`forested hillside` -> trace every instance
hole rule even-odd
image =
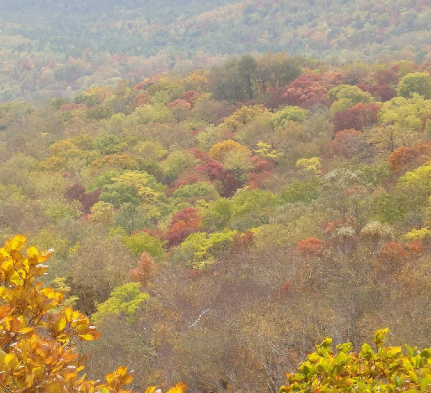
[[[115,0],[83,0],[71,2],[44,0],[19,0],[11,2],[3,1],[0,6],[0,102],[20,98],[46,101],[59,94],[70,98],[70,92],[98,85],[114,86],[120,77],[136,82],[168,69],[181,70],[220,64],[221,57],[256,52],[260,53],[285,51],[293,55],[323,59],[384,61],[408,59],[418,63],[429,62],[431,4],[430,0],[380,0],[308,0],[299,2],[286,0],[195,0],[189,1],[149,0],[129,0],[119,2]]]
[[[21,232],[39,249],[55,249],[44,283],[67,293],[67,301],[98,324],[103,337],[82,347],[90,356],[87,370],[91,377],[100,378],[121,363],[137,372],[132,388],[138,391],[150,385],[171,386],[182,380],[192,392],[276,392],[285,382],[285,371],[292,371],[326,335],[337,343],[351,341],[355,350],[378,328],[390,327],[389,341],[429,347],[431,315],[429,306],[431,225],[431,81],[429,65],[403,61],[338,65],[281,54],[233,58],[216,67],[179,73],[171,71],[130,83],[127,79],[89,88],[70,98],[54,98],[41,108],[19,100],[0,105],[0,231],[3,241]],[[8,249],[19,262],[22,258]]]

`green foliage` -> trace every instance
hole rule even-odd
[[[268,218],[278,205],[282,204],[282,200],[278,198],[278,196],[269,191],[259,190],[241,190],[231,199],[231,216],[229,226],[234,229],[243,230],[256,227],[268,223]]]
[[[361,392],[378,391],[393,392],[397,391],[404,392],[411,392],[428,391],[431,387],[431,369],[430,365],[431,349],[427,348],[421,351],[406,345],[405,355],[400,347],[393,346],[389,347],[383,345],[388,332],[388,328],[376,331],[374,341],[377,351],[368,344],[364,343],[359,353],[353,352],[353,345],[349,343],[339,344],[334,352],[331,338],[326,338],[313,354],[308,355],[307,360],[300,364],[297,373],[287,375],[289,385],[281,387],[280,393],[295,392],[326,391]]]
[[[151,228],[154,226],[154,222],[160,217],[160,212],[157,207],[149,205],[137,206],[133,204],[129,203],[123,203],[115,215],[113,226],[123,228],[128,235],[135,231],[140,230],[144,228]]]
[[[189,153],[184,151],[176,150],[169,154],[169,155],[165,160],[160,163],[160,167],[164,175],[165,180],[169,183],[176,179],[177,177],[188,169],[192,168],[197,162],[197,161],[193,155]]]
[[[255,119],[257,117],[265,117],[269,115],[268,110],[262,105],[256,105],[252,106],[244,106],[236,111],[230,116],[225,119],[224,120],[221,126],[222,130],[236,131],[245,126]]]
[[[109,184],[103,187],[102,192],[100,196],[100,200],[111,204],[118,208],[125,204],[131,204],[135,206],[139,205],[142,200],[139,194],[139,190],[135,186],[131,185],[127,185],[120,183],[116,182],[112,184]]]
[[[288,121],[300,122],[306,118],[307,111],[301,108],[293,106],[287,106],[274,113],[270,121],[274,128],[281,127]]]
[[[372,203],[372,210],[375,217],[383,222],[394,223],[401,221],[406,215],[404,204],[405,204],[405,200],[402,196],[390,194],[386,192],[381,192],[374,196]]]
[[[346,99],[350,100],[353,105],[360,103],[368,103],[372,101],[372,97],[370,93],[365,92],[356,86],[346,85],[342,84],[330,90],[328,94],[331,99],[335,100]]]
[[[125,246],[136,256],[138,256],[145,252],[149,254],[153,257],[162,257],[164,254],[163,245],[162,241],[152,236],[148,233],[144,232],[140,232],[128,236],[123,239]]]
[[[408,98],[412,97],[415,93],[427,99],[431,99],[431,78],[428,72],[418,72],[414,73],[409,73],[404,76],[400,81],[398,87],[398,94],[403,97]]]
[[[138,124],[144,124],[154,122],[168,122],[172,120],[173,116],[170,110],[161,104],[157,104],[153,105],[148,104],[140,107],[136,109],[133,115],[133,120]]]
[[[176,190],[173,194],[173,197],[178,200],[193,203],[199,200],[205,200],[207,201],[217,199],[219,195],[214,185],[208,183],[202,182],[198,182],[198,183],[183,185]]]
[[[294,203],[298,202],[309,203],[318,198],[320,194],[320,183],[317,179],[313,179],[308,182],[303,182],[297,181],[290,184],[283,189],[281,195],[284,201],[288,203]]]
[[[429,114],[431,110],[431,101],[415,93],[409,98],[401,97],[396,97],[389,101],[383,104],[380,114],[381,121],[384,123],[388,123],[393,124],[404,131],[405,130],[418,130],[422,128],[424,124],[424,120]]]
[[[225,198],[220,198],[205,204],[201,204],[200,211],[202,218],[203,222],[203,226],[209,230],[221,230],[227,227],[232,216],[233,212],[233,205],[231,201]]]
[[[79,203],[74,202],[74,203],[58,200],[54,200],[48,201],[44,204],[44,212],[54,223],[58,223],[63,220],[69,218],[76,219],[81,216],[81,212],[79,208]]]
[[[97,305],[97,311],[93,316],[96,322],[100,322],[107,318],[114,316],[124,316],[131,319],[140,310],[141,310],[145,303],[151,297],[146,293],[140,291],[140,283],[127,283],[115,288],[108,299],[104,302]]]
[[[131,204],[136,206],[142,203],[154,203],[160,195],[160,191],[164,190],[162,186],[158,184],[155,178],[147,173],[143,172],[134,172],[128,171],[110,179],[106,175],[102,178],[112,183],[103,186],[100,200],[113,204],[114,206],[118,208],[125,204]]]
[[[195,269],[201,269],[207,267],[215,262],[215,258],[228,249],[228,247],[237,233],[237,231],[224,230],[223,232],[217,232],[209,234],[203,232],[199,232],[191,234],[175,250],[173,258],[184,264],[192,265]]]
[[[406,203],[412,208],[416,208],[425,207],[428,203],[428,199],[431,194],[431,164],[426,164],[412,171],[410,171],[400,178],[397,184],[397,188],[407,197]]]
[[[113,134],[100,134],[94,141],[95,148],[96,148],[103,154],[116,154],[120,153],[124,151],[128,144],[117,135]]]
[[[342,85],[337,86],[330,90],[328,94],[331,99],[335,100],[331,108],[331,110],[334,114],[340,111],[346,110],[360,103],[369,103],[373,101],[371,94],[362,90],[358,86]]]

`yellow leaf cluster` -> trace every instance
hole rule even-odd
[[[97,339],[100,335],[87,317],[74,309],[63,305],[63,293],[44,286],[36,279],[46,272],[47,266],[43,263],[51,256],[52,251],[41,253],[33,246],[23,252],[26,242],[26,237],[19,235],[8,241],[0,252],[0,392],[36,392],[59,393],[68,392],[91,393],[107,393],[111,392],[122,393],[131,393],[123,387],[132,382],[133,377],[123,365],[107,375],[105,384],[86,379],[82,373],[84,369],[76,349],[76,344],[79,340],[90,341]],[[170,393],[185,393],[185,385],[179,384]]]
[[[234,152],[239,152],[243,153],[248,156],[251,156],[251,151],[246,147],[232,140],[225,140],[213,145],[210,151],[210,156],[214,159],[218,161],[223,163],[228,154]]]

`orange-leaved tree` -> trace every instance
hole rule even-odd
[[[19,235],[8,241],[0,251],[0,392],[35,393],[43,392],[50,393],[76,392],[83,393],[128,393],[124,386],[130,383],[133,377],[123,365],[107,375],[104,383],[87,379],[83,372],[85,367],[75,345],[81,340],[88,341],[97,339],[100,335],[86,316],[70,307],[62,305],[64,294],[44,285],[37,279],[47,271],[47,266],[43,263],[51,256],[52,252],[40,253],[33,246],[23,252],[26,242],[26,237]],[[179,384],[169,390],[169,393],[182,393],[186,390],[185,385]],[[155,391],[155,387],[149,387],[146,392],[151,393]]]

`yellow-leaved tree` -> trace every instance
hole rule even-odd
[[[287,374],[288,385],[280,388],[279,393],[346,392],[357,392],[361,393],[382,392],[388,393],[403,392],[411,393],[418,392],[431,392],[431,348],[419,349],[405,344],[405,354],[400,346],[385,346],[384,342],[389,330],[387,329],[376,330],[374,342],[376,351],[366,342],[358,353],[354,352],[352,343],[345,343],[337,345],[335,351],[332,344],[332,339],[326,338],[321,345],[318,345],[315,352],[308,355],[307,360],[300,364],[297,373]]]
[[[88,341],[97,339],[100,335],[86,316],[70,307],[62,305],[64,294],[44,285],[37,279],[48,270],[44,262],[51,256],[52,252],[40,253],[33,246],[24,251],[26,237],[19,235],[8,241],[0,251],[0,391],[7,393],[59,393],[68,392],[91,393],[130,393],[124,386],[132,382],[133,377],[123,365],[113,372],[107,375],[104,383],[87,379],[84,373],[85,366],[75,345],[81,340]],[[185,393],[186,387],[181,383],[168,390],[168,393]],[[153,393],[157,388],[149,387],[145,393]]]

